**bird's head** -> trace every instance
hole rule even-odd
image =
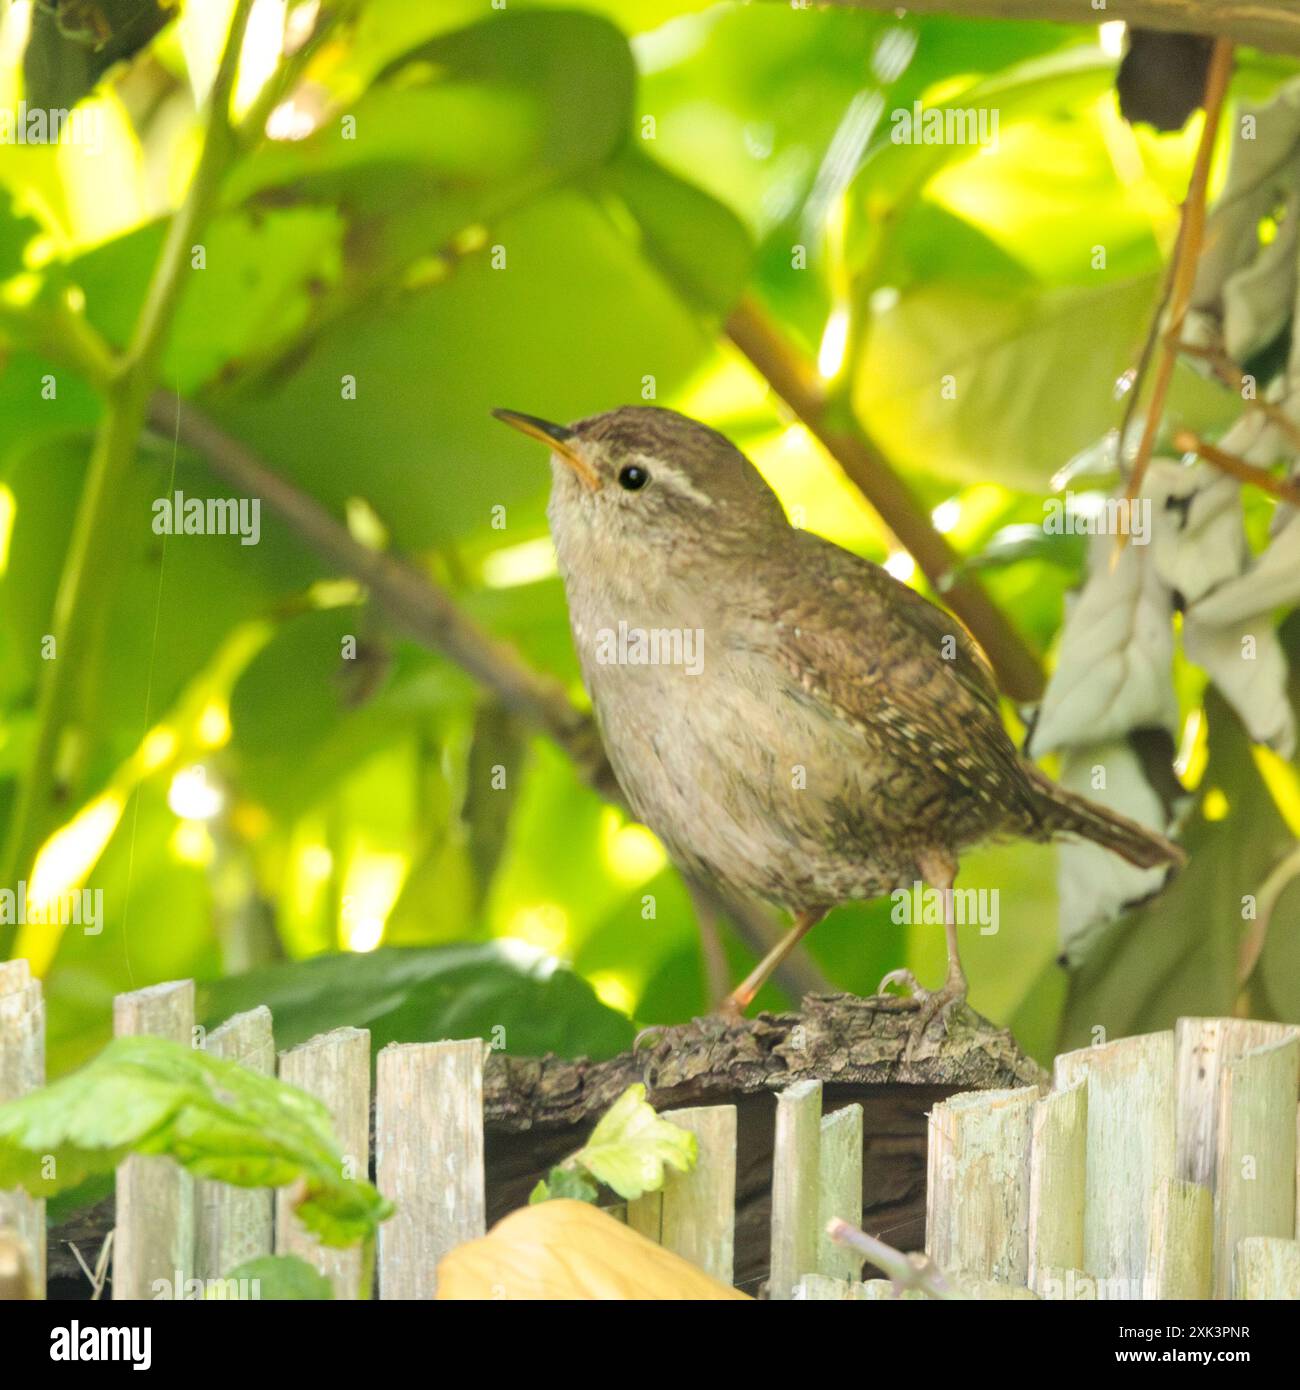
[[[494,411],[497,418],[547,445],[551,449],[552,485],[549,518],[563,565],[578,546],[600,555],[605,563],[635,562],[639,551],[655,550],[661,563],[682,545],[697,545],[715,553],[762,537],[787,524],[780,502],[748,459],[722,434],[681,414],[663,408],[626,406],[565,426],[507,410]]]

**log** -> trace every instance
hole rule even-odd
[[[595,1122],[630,1083],[643,1081],[657,1110],[722,1104],[736,1106],[737,1138],[735,1276],[738,1285],[753,1293],[768,1274],[772,1162],[776,1093],[800,1079],[821,1080],[827,1113],[856,1102],[864,1107],[863,1225],[903,1250],[924,1247],[926,1112],[958,1090],[1011,1088],[1045,1083],[1046,1073],[1019,1050],[1012,1036],[967,1009],[954,1014],[948,1036],[919,1045],[911,1062],[903,1059],[915,1012],[906,999],[836,995],[806,995],[801,1013],[761,1014],[729,1029],[712,1019],[677,1029],[637,1051],[603,1061],[516,1057],[489,1052],[484,1067],[485,1157],[488,1226],[524,1203],[539,1177],[582,1145]],[[88,1287],[66,1243],[75,1241],[83,1252],[97,1250],[113,1221],[111,1199],[80,1212],[51,1233],[49,1253],[53,1294],[83,1298]]]

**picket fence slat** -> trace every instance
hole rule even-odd
[[[169,1158],[131,1156],[118,1167],[116,1185],[116,1221],[112,1256],[114,1300],[182,1299],[194,1274],[195,1228],[195,1181]],[[149,1035],[164,1038],[187,1047],[192,1046],[195,1020],[194,985],[192,979],[165,983],[117,996],[114,1001],[114,1032],[117,1037]]]
[[[395,1203],[395,1214],[379,1228],[379,1296],[384,1299],[429,1299],[435,1295],[437,1262],[458,1245],[477,1238],[485,1233],[485,1195],[482,1092],[483,1042],[476,1038],[465,1041],[389,1045],[378,1053],[376,1072],[376,1172],[378,1189]]]
[[[40,981],[31,977],[27,960],[0,962],[0,1102],[17,1098],[43,1085],[45,1068],[45,1014]],[[19,1281],[28,1281],[42,1299],[45,1295],[46,1234],[44,1201],[19,1191],[0,1191],[0,1230],[11,1227],[18,1244],[12,1253],[15,1287]]]
[[[1233,1297],[1238,1299],[1300,1301],[1300,1241],[1269,1237],[1255,1236],[1244,1238],[1238,1245],[1233,1263]]]
[[[819,1250],[820,1162],[822,1082],[806,1079],[789,1086],[777,1096],[773,1165],[769,1298],[776,1300],[791,1299],[802,1275],[815,1272]]]
[[[1031,1133],[1033,1110],[1040,1094],[1035,1086],[1018,1089],[961,1093],[935,1105],[929,1116],[929,1146],[927,1168],[927,1254],[959,1284],[979,1279],[1022,1286],[1027,1280]]]
[[[1157,1191],[1152,1211],[1151,1236],[1144,1297],[1160,1299],[1205,1299],[1211,1296],[1213,1245],[1213,1197],[1209,1190],[1199,1184],[1168,1178]]]
[[[1035,1102],[1032,1109],[1030,1151],[1027,1286],[1037,1291],[1039,1271],[1047,1267],[1071,1268],[1083,1265],[1086,1175],[1087,1087],[1082,1085],[1050,1094]]]
[[[195,1195],[197,1232],[194,1277],[202,1281],[222,1279],[241,1264],[272,1253],[274,1194],[270,1188],[253,1189],[241,1188],[214,1181],[199,1180]],[[276,1057],[270,1010],[263,1006],[234,1016],[206,1035],[205,1050],[212,1056],[236,1062],[266,1077],[275,1075]]]
[[[1300,1088],[1300,1038],[1294,1037],[1253,1051],[1222,1066],[1219,1085],[1215,1201],[1214,1292],[1226,1298],[1233,1284],[1232,1259],[1243,1237],[1292,1237],[1296,1227],[1296,1130],[1291,1118]]]
[[[648,1193],[627,1205],[627,1225],[691,1262],[722,1283],[732,1283],[734,1275],[734,1250],[737,1111],[733,1105],[675,1109],[663,1112],[663,1118],[695,1134],[697,1142],[697,1163],[690,1173],[671,1173],[662,1192]]]
[[[825,1231],[829,1221],[835,1217],[857,1227],[862,1224],[864,1115],[862,1104],[854,1103],[823,1117],[820,1124],[820,1133],[818,1238],[819,1242],[818,1273],[854,1283],[861,1278],[863,1257],[850,1248],[832,1241]]]
[[[1279,1043],[1300,1035],[1300,1031],[1291,1025],[1243,1019],[1187,1017],[1178,1020],[1175,1027],[1177,1177],[1215,1191],[1216,1183],[1221,1072],[1224,1066],[1258,1049]]]
[[[370,1110],[370,1036],[367,1030],[344,1027],[314,1038],[279,1055],[279,1078],[318,1098],[329,1112],[347,1169],[344,1176],[365,1178],[368,1173]],[[312,1264],[333,1283],[335,1299],[359,1298],[362,1279],[362,1253],[358,1248],[335,1249],[322,1246],[294,1217],[292,1188],[278,1189],[275,1212],[275,1253],[296,1255]]]
[[[1087,1082],[1087,1165],[1084,1226],[1084,1269],[1129,1298],[1140,1297],[1148,1261],[1152,1214],[1157,1190],[1175,1174],[1174,1033],[1169,1031],[1131,1037],[1056,1057],[1054,1090],[1063,1090]]]

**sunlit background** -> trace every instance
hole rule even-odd
[[[1117,422],[1116,383],[1134,361],[1173,239],[1202,118],[1167,136],[1122,121],[1112,86],[1123,26],[1083,29],[670,0],[566,6],[367,0],[266,121],[269,144],[237,160],[182,305],[162,376],[346,522],[358,541],[412,555],[480,621],[581,696],[545,521],[543,461],[488,417],[501,404],[564,420],[647,398],[709,421],[748,451],[799,523],[925,584],[858,491],[720,329],[742,287],[779,319],[836,409],[853,409],[1034,649],[1048,654],[1085,556],[1080,539],[1042,535],[1042,500],[1058,478],[1082,493],[1110,486],[1096,447]],[[638,1022],[684,1019],[709,1005],[699,937],[685,892],[654,836],[585,789],[562,753],[509,720],[445,659],[400,640],[355,585],[331,573],[265,511],[259,547],[149,532],[151,498],[214,491],[201,464],[150,436],[131,480],[126,568],[108,606],[103,649],[81,692],[85,769],[66,820],[29,868],[29,897],[48,904],[82,884],[104,890],[105,932],[25,926],[15,945],[48,980],[54,1072],[103,1042],[113,992],[183,975],[203,980],[330,953],[506,940],[524,972],[572,966],[607,1008]],[[79,100],[96,145],[0,146],[0,298],[15,307],[59,294],[112,342],[128,335],[169,213],[184,193],[199,150],[195,104],[210,86],[230,6],[182,3],[176,20]],[[15,349],[0,375],[0,771],[8,810],[30,730],[40,650],[99,404],[90,386],[61,371],[56,400],[41,399],[42,358]],[[969,857],[962,884],[1002,889],[1001,932],[970,959],[974,1002],[1044,1056],[1054,1049],[1064,1000],[1052,851],[1007,845]],[[810,939],[812,954],[835,985],[864,992],[900,963],[939,977],[941,934],[892,926],[879,905],[840,911]],[[235,92],[241,114],[318,19],[316,3],[257,0]],[[997,110],[998,140],[987,148],[893,144],[890,113],[916,103]],[[30,0],[14,0],[0,26],[0,104],[23,100]],[[1181,773],[1196,788],[1207,768],[1199,679],[1184,670]],[[539,1018],[527,1042],[575,1051],[617,1043],[624,1034]],[[1292,765],[1255,752],[1279,815],[1300,835],[1300,793]],[[1287,65],[1244,55],[1233,93],[1270,92]],[[1228,419],[1214,393],[1180,379],[1182,409]],[[1213,786],[1203,805],[1208,820],[1232,816],[1232,791]],[[346,111],[357,114],[355,142],[334,138]],[[746,968],[742,946],[723,934],[732,971]],[[434,40],[413,69],[388,66]]]

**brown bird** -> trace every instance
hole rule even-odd
[[[978,648],[957,621],[879,567],[789,523],[776,496],[747,458],[720,433],[668,409],[625,406],[566,427],[501,409],[497,417],[550,447],[553,479],[548,513],[582,673],[612,766],[634,813],[658,835],[685,876],[766,900],[794,913],[790,932],[721,1005],[725,1013],[742,1012],[799,939],[834,906],[924,884],[943,893],[949,972],[943,989],[928,994],[907,971],[892,972],[881,985],[905,980],[923,1010],[913,1037],[966,996],[951,891],[961,852],[992,837],[1083,837],[1142,867],[1182,863],[1182,851],[1167,839],[1056,785],[1018,752],[1004,728],[990,672]]]

